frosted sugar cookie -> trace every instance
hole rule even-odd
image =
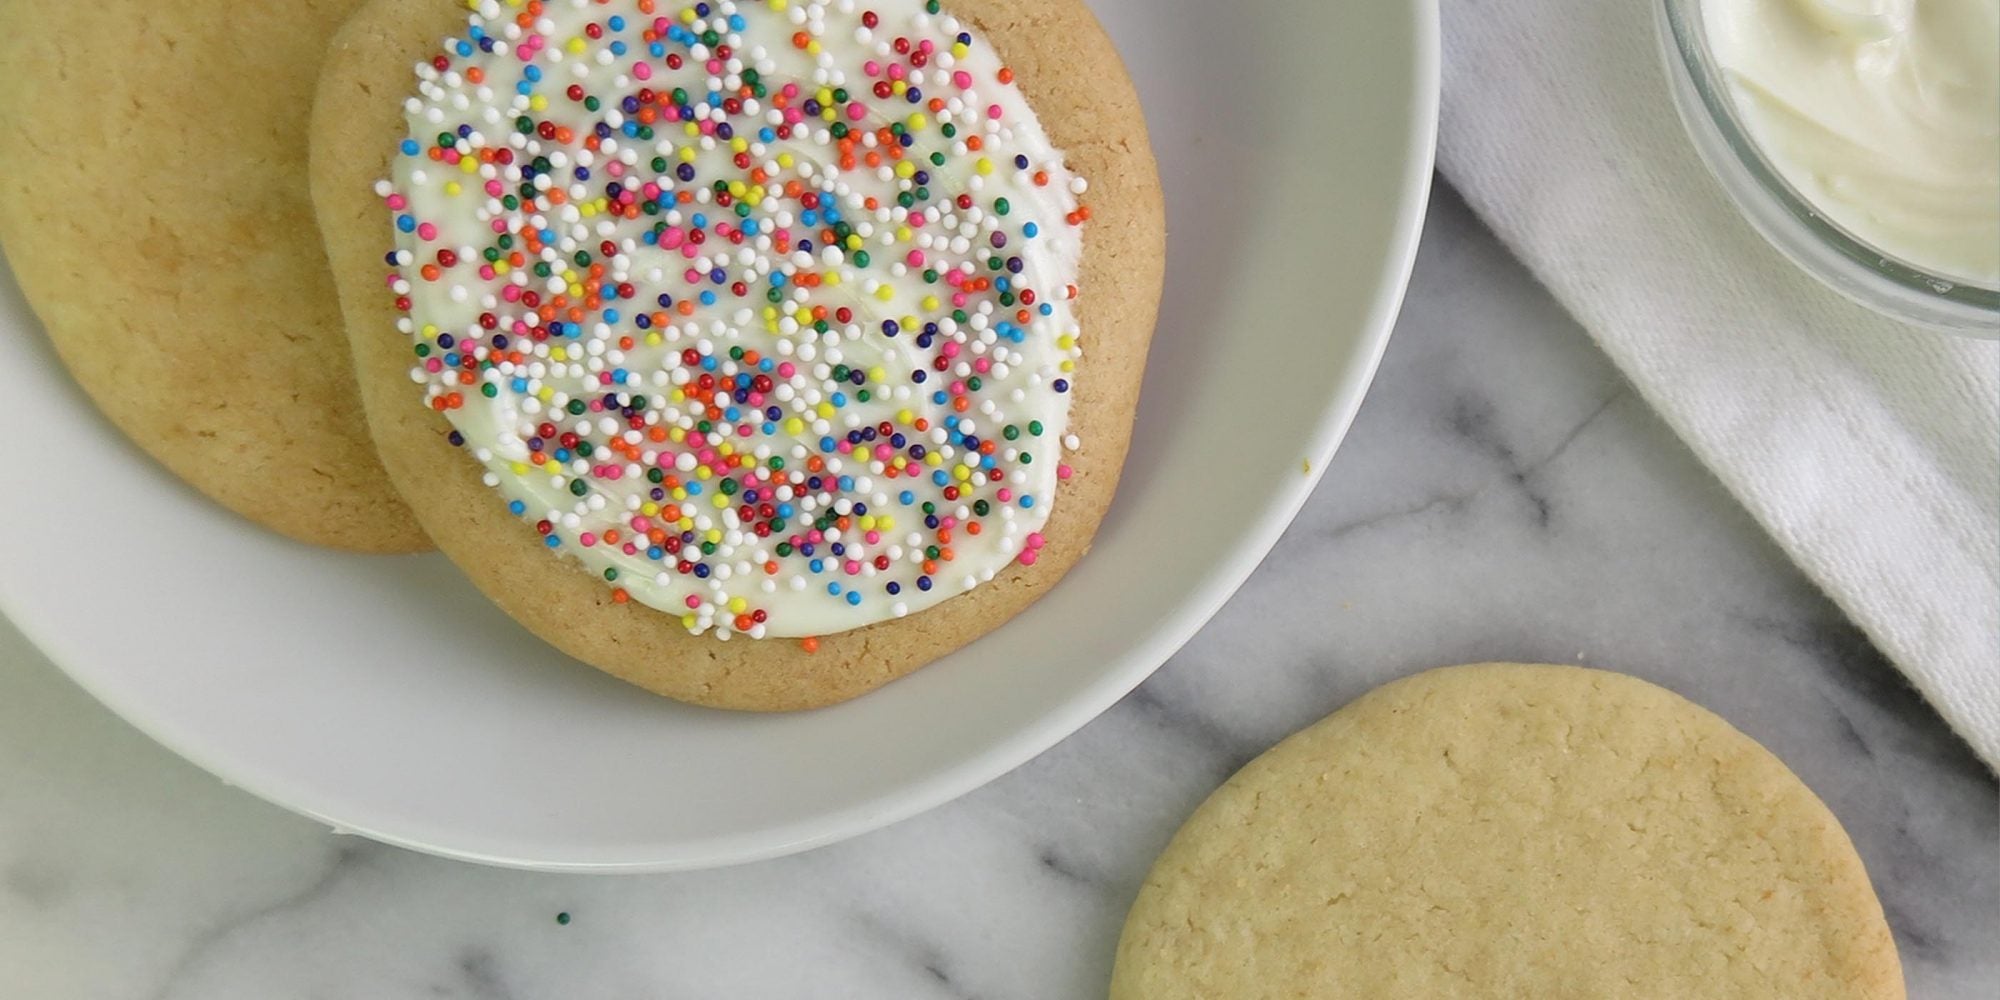
[[[314,188],[350,324],[372,429],[391,474],[434,539],[492,599],[546,640],[609,672],[684,701],[753,709],[805,708],[853,697],[978,637],[1031,603],[1083,554],[1117,483],[1158,298],[1164,245],[1159,190],[1136,98],[1108,39],[1076,0],[666,3],[637,0],[477,3],[376,0],[336,38],[316,110]]]

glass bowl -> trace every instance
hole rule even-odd
[[[1676,108],[1702,159],[1752,226],[1789,260],[1835,291],[1888,317],[1934,329],[1991,339],[2000,338],[2000,290],[1937,274],[1876,248],[1823,216],[1771,164],[1742,121],[1728,84],[1712,56],[1699,0],[1655,0],[1658,34]]]

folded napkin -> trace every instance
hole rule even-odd
[[[1644,396],[1802,568],[1843,608],[1990,766],[2000,769],[2000,345],[1907,328],[1847,302],[1789,264],[1742,220],[1700,162],[1675,115],[1655,39],[1652,0],[1444,0],[1444,88],[1439,165],[1446,178],[1586,328]]]

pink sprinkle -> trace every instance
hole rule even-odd
[[[1040,532],[1029,533],[1025,540],[1027,546],[1032,549],[1038,549],[1044,546],[1045,542],[1044,536]]]
[[[986,357],[982,357],[975,360],[973,363],[974,370],[982,374],[989,372],[991,367],[991,359]]]
[[[778,366],[777,371],[780,376],[788,379],[794,376],[796,369],[792,363],[788,362],[784,362]]]
[[[870,77],[874,77],[880,75],[882,68],[879,62],[872,60],[865,62],[863,68],[866,75]]]
[[[696,609],[700,607],[702,603],[701,598],[697,595],[690,594],[685,600],[686,606],[691,609]]]
[[[1073,473],[1072,467],[1067,464],[1059,464],[1057,468],[1057,473],[1059,480],[1066,480],[1070,479]]]
[[[952,79],[954,84],[961,89],[968,89],[972,86],[973,80],[970,74],[962,70],[954,72]]]
[[[920,250],[913,249],[909,253],[906,259],[909,265],[913,267],[923,267],[926,260],[924,253]]]
[[[865,117],[867,109],[866,106],[859,102],[851,102],[846,109],[847,116],[852,121],[860,121]]]
[[[625,555],[631,556],[638,554],[638,547],[634,544],[629,542],[623,544],[621,548]]]
[[[389,209],[399,211],[406,207],[407,201],[402,195],[391,193],[386,200],[386,204]]]
[[[632,71],[635,78],[642,81],[649,80],[652,75],[652,70],[649,64],[644,62],[634,63]]]
[[[1038,553],[1031,548],[1020,553],[1018,560],[1023,566],[1034,566],[1038,559]]]
[[[431,373],[436,373],[441,371],[443,367],[441,358],[433,357],[426,360],[425,365],[426,370]]]
[[[498,276],[491,265],[482,265],[478,270],[479,277],[483,280],[492,281]]]
[[[989,105],[987,112],[988,117],[992,119],[999,119],[1003,117],[1003,109],[999,104]]]
[[[429,241],[435,239],[437,232],[436,225],[426,222],[419,225],[417,229],[417,233],[422,240]]]
[[[851,560],[844,563],[843,568],[848,575],[858,575],[862,570],[862,565],[860,562]]]
[[[598,537],[593,533],[586,532],[579,535],[578,540],[580,544],[586,547],[591,547],[595,545]]]
[[[1002,502],[1007,502],[1011,500],[1013,495],[1011,489],[1003,487],[996,492],[996,498]]]
[[[879,544],[881,540],[881,535],[879,531],[871,530],[864,534],[865,541],[869,544]]]

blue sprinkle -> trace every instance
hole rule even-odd
[[[857,591],[849,591],[846,596],[847,603],[852,606],[859,605],[862,601],[862,594]]]
[[[521,501],[515,500],[510,502],[508,506],[510,513],[519,516],[524,514],[526,510],[526,505]]]

